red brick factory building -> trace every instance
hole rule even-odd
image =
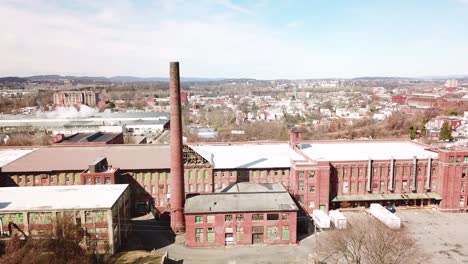
[[[231,187],[242,183],[263,184],[280,184],[287,192],[281,193],[289,195],[298,208],[297,219],[304,219],[315,209],[328,210],[338,208],[347,209],[366,207],[371,203],[392,204],[396,206],[433,208],[448,212],[468,212],[466,182],[468,167],[468,148],[456,148],[436,149],[409,141],[379,141],[375,140],[357,141],[304,141],[298,131],[291,131],[289,142],[254,142],[187,145],[182,143],[181,134],[180,89],[178,64],[171,64],[171,102],[173,107],[171,113],[171,145],[129,145],[69,146],[26,148],[0,148],[0,186],[96,185],[103,184],[129,184],[132,214],[141,214],[152,210],[158,214],[172,214],[171,223],[174,232],[187,232],[187,246],[206,246],[209,237],[208,228],[215,228],[214,245],[235,243],[249,244],[261,241],[259,233],[263,235],[263,243],[276,243],[278,239],[285,243],[295,243],[296,226],[288,219],[289,239],[282,240],[282,226],[287,226],[281,217],[272,221],[278,229],[270,228],[271,237],[268,237],[268,210],[261,204],[252,211],[242,204],[234,208],[225,208],[215,212],[215,227],[208,226],[208,215],[204,208],[191,207],[191,199],[216,199],[227,196],[234,201],[244,201],[244,197],[265,193],[263,191],[228,193]],[[258,226],[253,223],[244,226],[243,235],[229,223],[237,223],[234,218],[243,213],[245,222],[255,214],[263,214],[265,222]],[[203,228],[203,239],[191,239]],[[231,221],[221,221],[222,215],[232,215]],[[90,166],[106,164],[93,171]],[[203,217],[203,223],[198,223],[197,215]],[[284,210],[276,210],[274,214],[282,215]],[[243,236],[242,241],[236,241],[239,235]],[[93,179],[86,180],[86,174]]]

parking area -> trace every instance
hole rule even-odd
[[[432,211],[409,211],[401,210],[396,213],[401,219],[403,224],[426,251],[431,254],[432,263],[468,263],[468,214],[443,213]]]

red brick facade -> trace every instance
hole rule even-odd
[[[257,212],[253,213],[247,212],[244,213],[226,213],[210,214],[186,215],[186,245],[192,247],[202,247],[232,245],[269,244],[295,244],[297,240],[296,235],[297,212]]]

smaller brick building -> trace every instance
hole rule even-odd
[[[298,208],[290,195],[280,183],[262,184],[244,182],[231,185],[219,193],[205,194],[188,197],[185,206],[186,234],[186,245],[192,247],[261,244],[291,244],[296,243],[297,215]]]

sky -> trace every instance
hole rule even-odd
[[[179,61],[182,77],[280,79],[345,78],[369,76],[389,76],[414,77],[442,75],[468,74],[468,0],[0,0],[0,76],[25,76],[41,74],[52,74],[86,76],[107,76],[167,77],[170,61]]]

